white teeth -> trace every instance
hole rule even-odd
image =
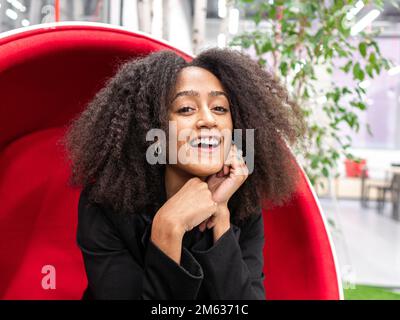
[[[201,143],[201,144],[205,144],[215,146],[219,145],[219,139],[215,137],[204,137],[202,138],[197,138],[193,140],[190,142],[191,146],[196,147]]]

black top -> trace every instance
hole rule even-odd
[[[197,300],[210,299],[214,300],[241,299],[265,300],[263,261],[264,232],[262,214],[255,214],[246,221],[241,228],[232,223],[230,228],[214,244],[212,228],[202,232],[196,227],[184,235],[183,239],[180,265],[168,256],[150,240],[152,218],[147,214],[118,214],[88,201],[87,192],[85,188],[80,195],[78,213],[77,243],[82,252],[88,281],[88,286],[83,295],[82,299],[182,299]]]

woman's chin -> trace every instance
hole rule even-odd
[[[223,163],[208,163],[210,164],[204,163],[200,163],[198,164],[194,164],[186,165],[184,170],[195,176],[202,177],[207,177],[213,174],[215,174],[221,170],[223,166]]]

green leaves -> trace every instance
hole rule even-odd
[[[361,110],[366,110],[366,108],[367,108],[365,103],[358,101],[351,101],[350,104],[351,105]]]
[[[373,72],[374,68],[371,64],[367,64],[369,65],[366,65],[365,70],[369,77],[372,78],[373,78]]]
[[[349,61],[342,67],[339,68],[344,71],[346,73],[348,73],[353,64],[353,61],[351,60]]]
[[[317,183],[319,178],[333,176],[332,172],[343,155],[348,155],[348,150],[352,144],[351,137],[342,133],[345,126],[358,133],[360,126],[359,115],[367,110],[365,80],[371,81],[385,69],[391,68],[391,62],[382,55],[376,39],[378,32],[363,31],[355,37],[350,35],[351,24],[347,17],[348,12],[354,7],[358,0],[311,1],[299,0],[278,0],[272,1],[234,0],[254,12],[253,18],[257,25],[254,31],[235,36],[230,44],[239,45],[247,49],[254,49],[260,65],[273,69],[274,74],[279,77],[288,87],[289,93],[300,105],[308,125],[307,136],[308,148],[300,151],[304,156],[304,168],[312,183]],[[332,81],[327,84],[322,78],[329,79],[341,72],[347,74],[352,83],[346,85]],[[383,0],[371,0],[367,2],[373,6],[383,6]],[[260,28],[262,22],[266,22],[270,27],[266,29]],[[366,124],[368,133],[372,134],[370,126]]]
[[[359,63],[357,62],[353,67],[353,77],[358,80],[363,81],[365,77],[365,74],[361,67]]]
[[[274,50],[272,42],[268,39],[266,39],[266,41],[262,44],[261,49],[261,51],[262,53],[266,53]]]
[[[285,61],[281,62],[281,63],[279,67],[281,73],[283,77],[287,76],[288,72],[288,63]]]
[[[328,168],[324,166],[323,168],[322,166],[322,172],[323,176],[328,177],[329,177],[329,172]]]
[[[359,128],[359,124],[358,117],[355,113],[351,112],[348,112],[342,116],[343,118],[350,128],[355,129],[356,132],[358,132]]]
[[[360,54],[364,57],[366,57],[367,51],[367,44],[364,42],[360,42],[358,47],[359,49]]]
[[[376,62],[376,57],[375,53],[371,53],[368,60],[370,63],[374,65],[375,63],[376,65],[377,60]]]

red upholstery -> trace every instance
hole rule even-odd
[[[69,170],[62,151],[55,143],[64,132],[69,120],[76,115],[114,73],[121,62],[135,55],[162,49],[171,49],[190,61],[190,56],[148,36],[101,24],[62,23],[25,28],[11,34],[0,35],[0,86],[1,90],[0,123],[1,130],[0,141],[0,299],[80,299],[87,282],[80,251],[75,243],[75,231],[77,219],[77,203],[80,190],[72,190],[66,186]],[[339,299],[342,294],[333,252],[321,213],[305,175],[299,183],[299,189],[292,202],[283,208],[264,211],[265,221],[266,242],[264,251],[267,299]],[[47,265],[54,266],[56,271],[56,288],[44,290],[41,285],[43,277],[42,268]]]

